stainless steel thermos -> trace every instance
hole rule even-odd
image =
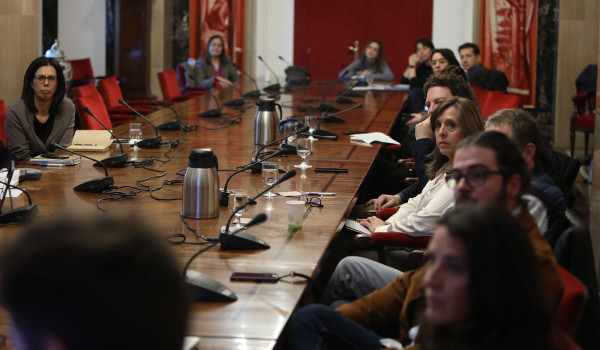
[[[219,192],[218,163],[217,158],[210,149],[202,148],[198,149],[194,149],[190,152],[188,166],[184,176],[183,184],[182,215],[187,218],[200,219],[218,218],[219,214]]]
[[[276,140],[279,124],[282,117],[282,107],[272,99],[261,99],[258,104],[258,110],[255,116],[255,138],[254,140],[256,145],[264,145],[273,141]],[[274,107],[277,106],[279,110],[279,117]]]

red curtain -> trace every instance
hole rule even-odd
[[[487,67],[505,72],[509,80],[509,87],[510,91],[528,96],[529,103],[533,104],[535,89],[535,78],[537,35],[537,0],[484,0],[482,4],[481,29],[481,50],[482,64]]]

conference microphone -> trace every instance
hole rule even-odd
[[[252,81],[256,87],[256,90],[253,90],[242,94],[242,97],[247,98],[257,98],[261,96],[261,93],[258,85],[255,79],[244,71],[237,65],[233,62],[234,67],[236,68]]]
[[[296,170],[292,169],[285,174],[275,183],[259,193],[242,206],[233,211],[232,215],[230,216],[224,229],[219,236],[220,245],[222,250],[241,250],[264,249],[268,249],[271,247],[265,242],[257,237],[241,231],[241,230],[231,233],[229,233],[229,226],[236,213],[248,206],[252,202],[281,183],[288,180],[296,175]]]
[[[7,182],[0,181],[5,187],[2,196],[0,199],[0,223],[5,224],[17,222],[26,222],[31,220],[36,215],[38,210],[36,204],[32,204],[31,196],[23,189],[10,183],[13,177],[15,165],[12,160],[7,175]],[[4,211],[2,210],[7,193],[10,191],[9,187],[18,189],[25,193],[28,198],[28,205],[16,208],[12,208],[12,199],[11,202],[11,209]]]
[[[358,104],[354,106],[344,110],[331,114],[326,114],[325,111],[319,119],[323,121],[324,122],[346,122],[345,120],[337,116],[339,114],[356,109],[361,108],[364,106],[362,104]]]
[[[94,119],[106,130],[115,138],[121,150],[121,154],[108,157],[104,159],[99,162],[92,164],[95,166],[101,166],[103,165],[109,167],[113,167],[117,168],[124,167],[128,159],[127,155],[124,151],[122,144],[119,138],[103,123],[95,116],[87,106],[83,106],[83,110]]]
[[[244,98],[240,97],[223,103],[224,106],[233,107],[239,107],[244,106],[246,102],[245,102]],[[226,85],[235,89],[242,95],[242,93],[241,89],[234,85],[223,81],[219,81],[219,83]]]
[[[112,187],[114,183],[114,179],[108,175],[108,171],[106,165],[93,158],[74,151],[68,149],[54,142],[49,143],[52,147],[60,149],[65,151],[91,160],[103,166],[105,172],[105,176],[99,178],[93,179],[76,186],[73,188],[75,191],[97,193],[102,193],[106,190]]]
[[[162,105],[153,100],[151,103],[153,106],[158,107],[167,108],[171,110],[175,115],[175,119],[160,124],[156,126],[157,131],[158,130],[165,130],[172,131],[179,130],[183,127],[181,121],[178,116],[177,112],[173,107],[166,105]]]
[[[317,107],[320,111],[329,112],[329,111],[333,112],[337,112],[341,110],[340,109],[332,105],[325,102],[327,96],[331,91],[333,89],[337,86],[338,81],[334,81],[332,85],[325,93],[322,98]]]
[[[118,99],[119,103],[124,106],[133,111],[136,115],[140,117],[152,126],[154,130],[156,135],[154,137],[148,138],[142,140],[137,142],[136,145],[141,148],[159,148],[162,142],[162,137],[159,135],[157,127],[146,117],[133,108],[123,99]]]
[[[254,158],[254,160],[258,160],[258,158],[260,154],[264,149],[268,147],[276,144],[281,143],[289,137],[292,136],[306,132],[309,130],[309,126],[305,126],[285,136],[266,144],[259,149],[256,154]],[[294,154],[296,153],[296,149],[294,147],[293,153],[290,149],[283,148],[281,153],[278,154],[280,154],[284,152],[288,154]],[[256,166],[252,168],[252,172],[255,173],[260,173],[261,171],[260,167],[256,168]],[[263,161],[267,159],[265,159],[260,160]]]
[[[290,62],[286,61],[281,55],[279,56],[278,57],[278,58],[287,64],[289,65],[287,66],[293,66]]]
[[[197,113],[197,117],[219,117],[222,113],[222,109],[219,104],[219,102],[216,96],[209,92],[208,95],[210,95],[215,101],[217,105],[217,108],[212,108],[198,114]]]
[[[187,285],[190,287],[192,295],[196,301],[207,301],[211,302],[230,301],[236,301],[237,297],[234,292],[219,282],[204,274],[194,270],[189,270],[189,267],[194,259],[200,255],[205,251],[215,246],[217,243],[215,242],[195,253],[187,262],[183,270],[184,279]],[[230,234],[233,235],[237,235],[245,229],[265,221],[267,216],[263,213],[261,213],[254,217],[251,221]]]
[[[276,140],[260,148],[252,162],[241,167],[229,176],[226,181],[223,188],[220,192],[219,197],[221,206],[228,206],[229,191],[228,193],[227,188],[230,179],[235,175],[248,169],[252,169],[252,173],[261,173],[261,163],[269,159],[281,154],[296,154],[296,147],[285,147],[277,149],[273,154],[271,154],[267,157],[260,159],[258,157],[261,151],[266,147],[282,142],[285,138],[308,131],[309,129],[308,127],[304,127],[300,129],[293,132],[282,138]]]
[[[263,87],[264,92],[265,91],[279,91],[281,88],[281,86],[277,76],[274,71],[270,68],[260,55],[259,54],[258,58],[273,74],[277,82],[276,84],[273,84]]]
[[[355,80],[350,83],[348,88],[344,93],[338,94],[335,100],[334,101],[335,103],[346,104],[356,104],[356,102],[350,98],[346,97],[349,92],[359,83]]]

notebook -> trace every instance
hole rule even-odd
[[[363,226],[357,221],[352,219],[347,219],[344,227],[352,231],[359,233],[371,234],[370,230]]]
[[[81,151],[102,152],[107,151],[111,144],[112,144],[111,135],[107,130],[76,130],[73,139],[71,146],[67,147],[69,150],[76,151]]]
[[[79,156],[71,155],[67,158],[63,159],[45,158],[39,155],[30,159],[30,163],[39,165],[44,166],[69,166],[79,164],[81,163],[81,157]]]

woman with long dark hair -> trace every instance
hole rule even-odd
[[[372,76],[373,80],[393,81],[394,75],[387,64],[384,53],[382,43],[378,40],[370,40],[367,44],[361,58],[356,60],[342,70],[338,75],[339,79],[350,78],[355,75],[359,78],[365,78]]]
[[[27,160],[40,154],[48,152],[50,143],[55,142],[66,147],[72,144],[75,116],[75,108],[73,102],[65,96],[65,80],[61,66],[55,59],[42,56],[34,60],[29,66],[24,77],[21,98],[8,106],[5,127],[8,147],[18,160]]]
[[[207,48],[204,56],[195,62],[194,66],[190,67],[186,63],[186,86],[197,86],[209,89],[218,89],[241,82],[241,79],[234,66],[231,58],[226,55],[225,43],[222,37],[218,35],[214,35],[207,41]]]

